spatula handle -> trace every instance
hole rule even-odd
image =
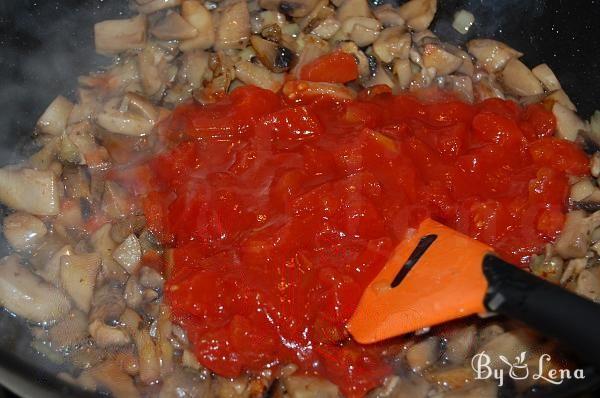
[[[571,349],[584,360],[592,364],[600,366],[600,305],[568,291],[561,287],[539,278],[492,255],[487,255],[483,262],[483,271],[489,283],[488,289],[484,301],[485,306],[489,310],[521,321],[545,335],[555,337]]]

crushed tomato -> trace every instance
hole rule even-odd
[[[115,177],[125,183],[129,178],[142,199],[149,226],[163,243],[173,249],[165,294],[175,317],[183,323],[200,363],[219,374],[231,377],[293,362],[304,372],[321,375],[338,384],[347,396],[360,396],[377,385],[391,370],[383,355],[390,343],[364,347],[352,341],[344,327],[367,284],[381,269],[394,246],[425,217],[431,217],[493,246],[503,258],[521,265],[556,237],[563,225],[568,189],[568,174],[586,174],[588,157],[572,143],[551,138],[556,125],[552,114],[537,104],[522,108],[512,102],[494,99],[471,105],[443,97],[438,101],[424,103],[408,95],[394,96],[382,89],[362,93],[357,101],[339,102],[323,97],[292,104],[278,95],[253,87],[242,87],[213,105],[186,104],[176,109],[161,133],[166,148],[149,161]]]

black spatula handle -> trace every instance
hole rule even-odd
[[[489,285],[484,301],[485,305],[489,310],[521,321],[545,335],[555,337],[571,349],[585,361],[600,366],[600,305],[568,291],[561,287],[546,281],[499,259],[491,254],[484,258],[483,265],[483,271],[488,281]]]

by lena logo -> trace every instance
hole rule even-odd
[[[522,352],[516,356],[512,362],[503,355],[498,355],[498,359],[507,366],[503,366],[497,361],[492,365],[492,358],[484,350],[473,357],[471,363],[476,379],[481,380],[493,379],[497,380],[499,386],[503,386],[506,377],[516,380],[524,380],[530,378],[533,380],[545,381],[557,385],[562,383],[566,380],[575,379],[585,379],[583,369],[547,369],[544,365],[551,361],[551,355],[542,353],[537,362],[527,362],[527,352]]]

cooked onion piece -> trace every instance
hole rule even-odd
[[[33,322],[40,323],[53,322],[63,317],[71,308],[70,301],[64,293],[55,287],[45,282],[24,266],[19,264],[19,259],[15,256],[10,256],[0,260],[0,304],[15,314]]]
[[[16,169],[8,167],[0,168],[0,201],[7,206],[17,210],[21,210],[31,214],[45,216],[59,214],[60,204],[59,183],[55,174],[51,171],[41,171],[30,169]]]
[[[113,254],[113,258],[130,274],[135,273],[140,265],[142,255],[141,248],[138,238],[133,234],[131,234],[117,247]]]
[[[236,78],[244,83],[253,85],[276,92],[282,87],[284,79],[284,74],[276,74],[259,65],[246,61],[238,61],[235,65]]]

